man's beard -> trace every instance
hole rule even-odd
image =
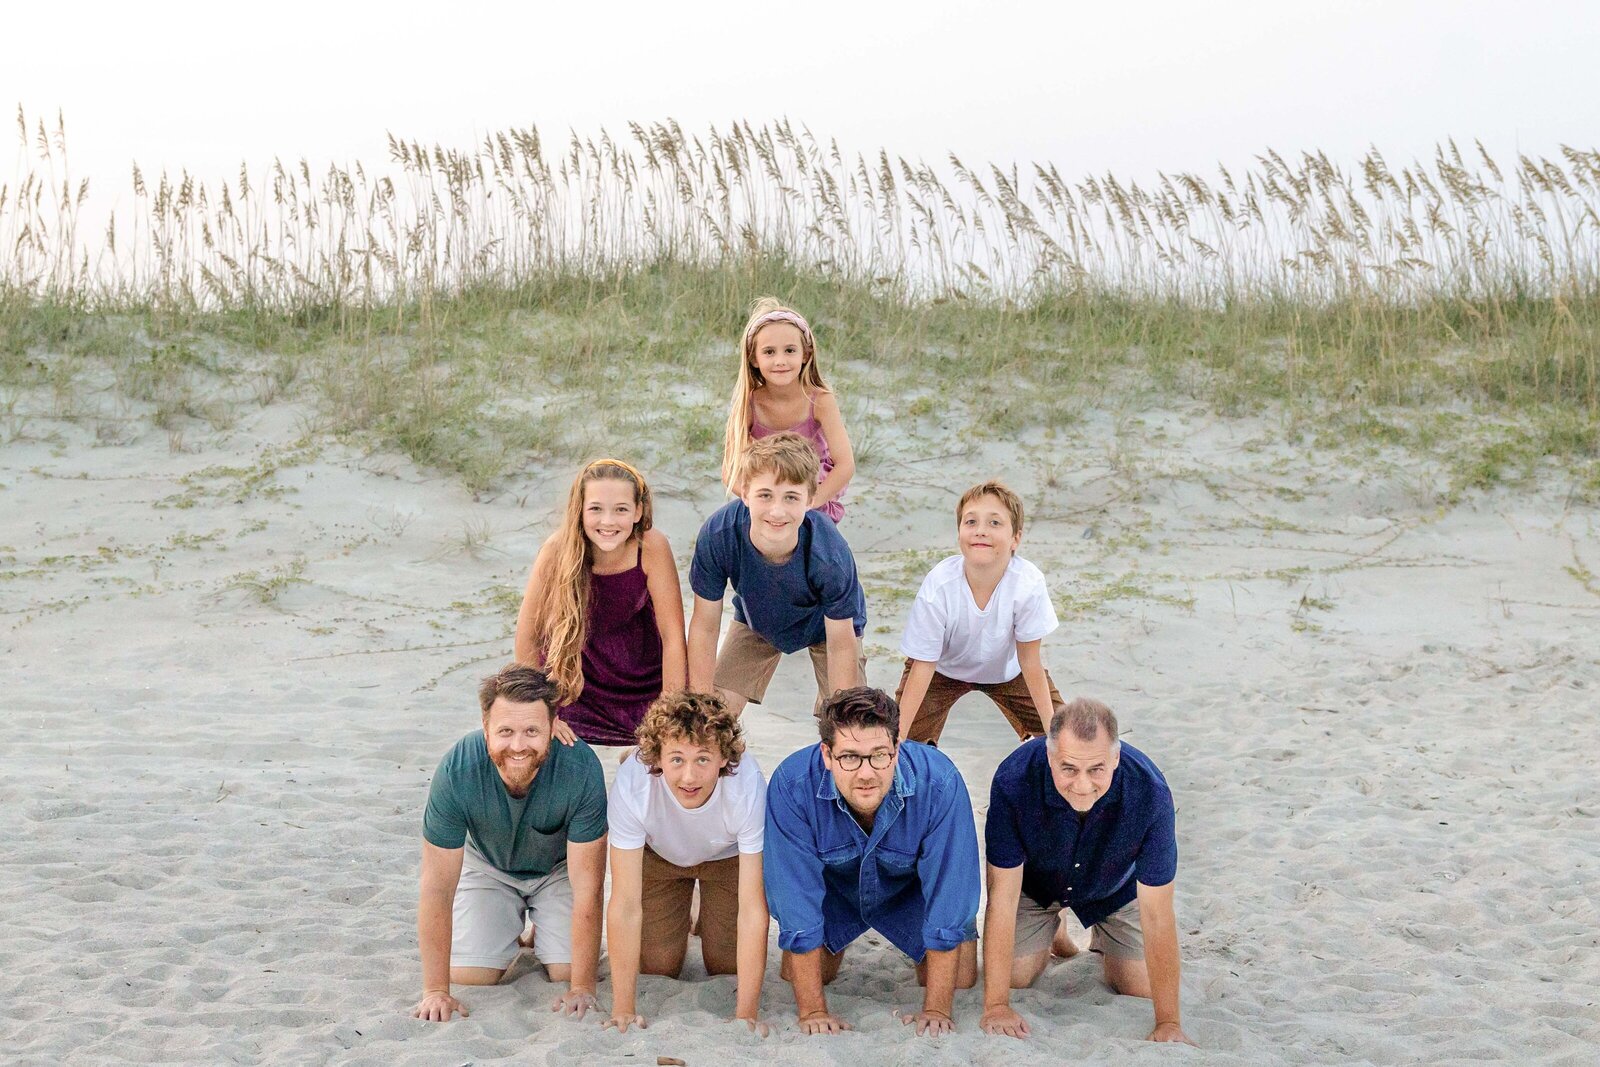
[[[526,795],[537,772],[545,760],[547,753],[542,752],[534,754],[522,770],[510,765],[507,752],[491,753],[491,759],[499,772],[508,791],[513,796],[519,798]]]

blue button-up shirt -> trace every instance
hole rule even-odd
[[[901,743],[892,788],[877,811],[870,836],[857,823],[822,758],[820,743],[794,753],[777,766],[769,782],[763,866],[769,909],[779,925],[779,945],[784,950],[803,954],[823,945],[836,954],[870,927],[877,930],[909,957],[920,963],[926,950],[947,951],[976,938],[976,916],[980,895],[980,868],[972,808],[965,784],[953,762],[936,748],[913,742]]]
[[[1055,787],[1050,773],[1047,740],[1039,737],[1022,744],[1002,762],[994,775],[985,832],[987,863],[999,868],[1023,867],[1023,892],[1044,908],[1059,902],[1070,907],[1084,927],[1098,922],[1136,898],[1137,882],[1154,887],[1171,883],[1176,875],[1175,807],[1165,779],[1148,757],[1124,741],[1110,787],[1086,814],[1077,813]]]

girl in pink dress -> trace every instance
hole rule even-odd
[[[836,396],[828,387],[817,364],[815,339],[805,318],[771,297],[764,297],[755,302],[741,343],[741,369],[733,391],[725,435],[722,478],[729,490],[737,493],[741,480],[739,469],[740,456],[751,440],[780,432],[795,432],[812,441],[821,462],[821,475],[810,505],[838,522],[844,515],[843,494],[855,470],[853,451]]]

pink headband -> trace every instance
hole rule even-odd
[[[802,332],[806,340],[815,346],[814,337],[807,321],[797,313],[789,310],[775,310],[763,314],[753,321],[746,330],[745,341],[747,345],[762,326],[774,322],[781,321],[788,322],[798,327]]]

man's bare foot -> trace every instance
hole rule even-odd
[[[1050,951],[1052,956],[1061,959],[1070,959],[1081,951],[1071,937],[1063,927],[1059,926],[1053,938]]]
[[[523,949],[532,949],[535,941],[536,928],[530,923],[518,938],[516,943]]]

